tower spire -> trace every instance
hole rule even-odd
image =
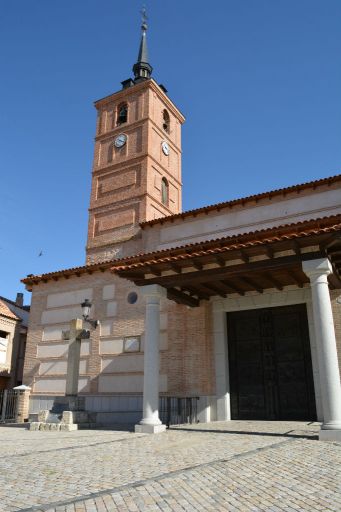
[[[133,70],[135,78],[135,83],[145,80],[150,79],[153,68],[149,63],[146,33],[147,29],[147,19],[146,10],[144,6],[141,12],[142,16],[142,22],[141,29],[142,33],[141,35],[141,39],[137,61],[134,65]]]

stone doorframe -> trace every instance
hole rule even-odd
[[[316,405],[316,409],[318,421],[323,421],[323,415],[319,369],[316,345],[316,340],[312,302],[312,296],[310,286],[302,288],[291,287],[283,291],[265,291],[261,294],[255,292],[249,295],[236,297],[236,298],[229,297],[225,299],[217,298],[211,299],[213,310],[213,334],[215,353],[216,397],[216,419],[219,421],[231,420],[230,393],[228,350],[227,327],[227,313],[232,312],[264,308],[286,306],[306,303],[312,363]]]

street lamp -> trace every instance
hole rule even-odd
[[[96,329],[96,328],[99,324],[99,321],[94,319],[90,319],[89,317],[92,304],[89,300],[90,299],[85,299],[83,303],[81,305],[82,311],[82,315],[85,322],[89,323],[92,327]]]

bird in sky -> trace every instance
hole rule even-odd
[[[41,257],[43,255],[43,251],[41,250],[38,255],[38,257]]]

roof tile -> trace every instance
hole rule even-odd
[[[0,315],[17,320],[20,320],[20,318],[12,312],[4,301],[0,299]]]

